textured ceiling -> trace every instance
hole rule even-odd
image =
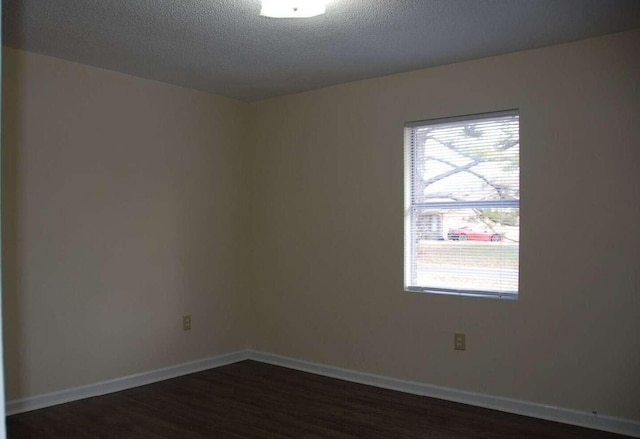
[[[565,42],[640,27],[640,0],[334,0],[328,5],[327,14],[309,19],[272,19],[259,16],[260,0],[3,0],[3,41],[6,45],[69,60],[248,101],[303,91],[356,80]]]

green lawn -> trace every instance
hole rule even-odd
[[[432,241],[424,240],[418,242],[418,263],[446,265],[460,265],[474,267],[483,267],[492,268],[499,267],[507,269],[518,269],[519,261],[519,244],[510,242],[481,242],[437,241]]]

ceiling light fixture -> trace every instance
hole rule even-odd
[[[262,7],[260,15],[268,17],[279,18],[305,18],[312,17],[326,13],[326,0],[262,0]]]

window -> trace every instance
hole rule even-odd
[[[502,112],[410,123],[405,126],[405,291],[494,297],[516,299],[518,294],[519,262],[519,197],[519,113],[515,110]]]

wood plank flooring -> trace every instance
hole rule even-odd
[[[43,438],[95,438],[108,439],[149,438],[153,439],[250,438],[268,439],[283,438],[307,439],[318,438],[404,438],[463,439],[476,438],[587,439],[624,438],[622,436],[485,409],[351,383],[252,361],[243,362],[99,397],[92,398],[7,417],[8,439]]]

